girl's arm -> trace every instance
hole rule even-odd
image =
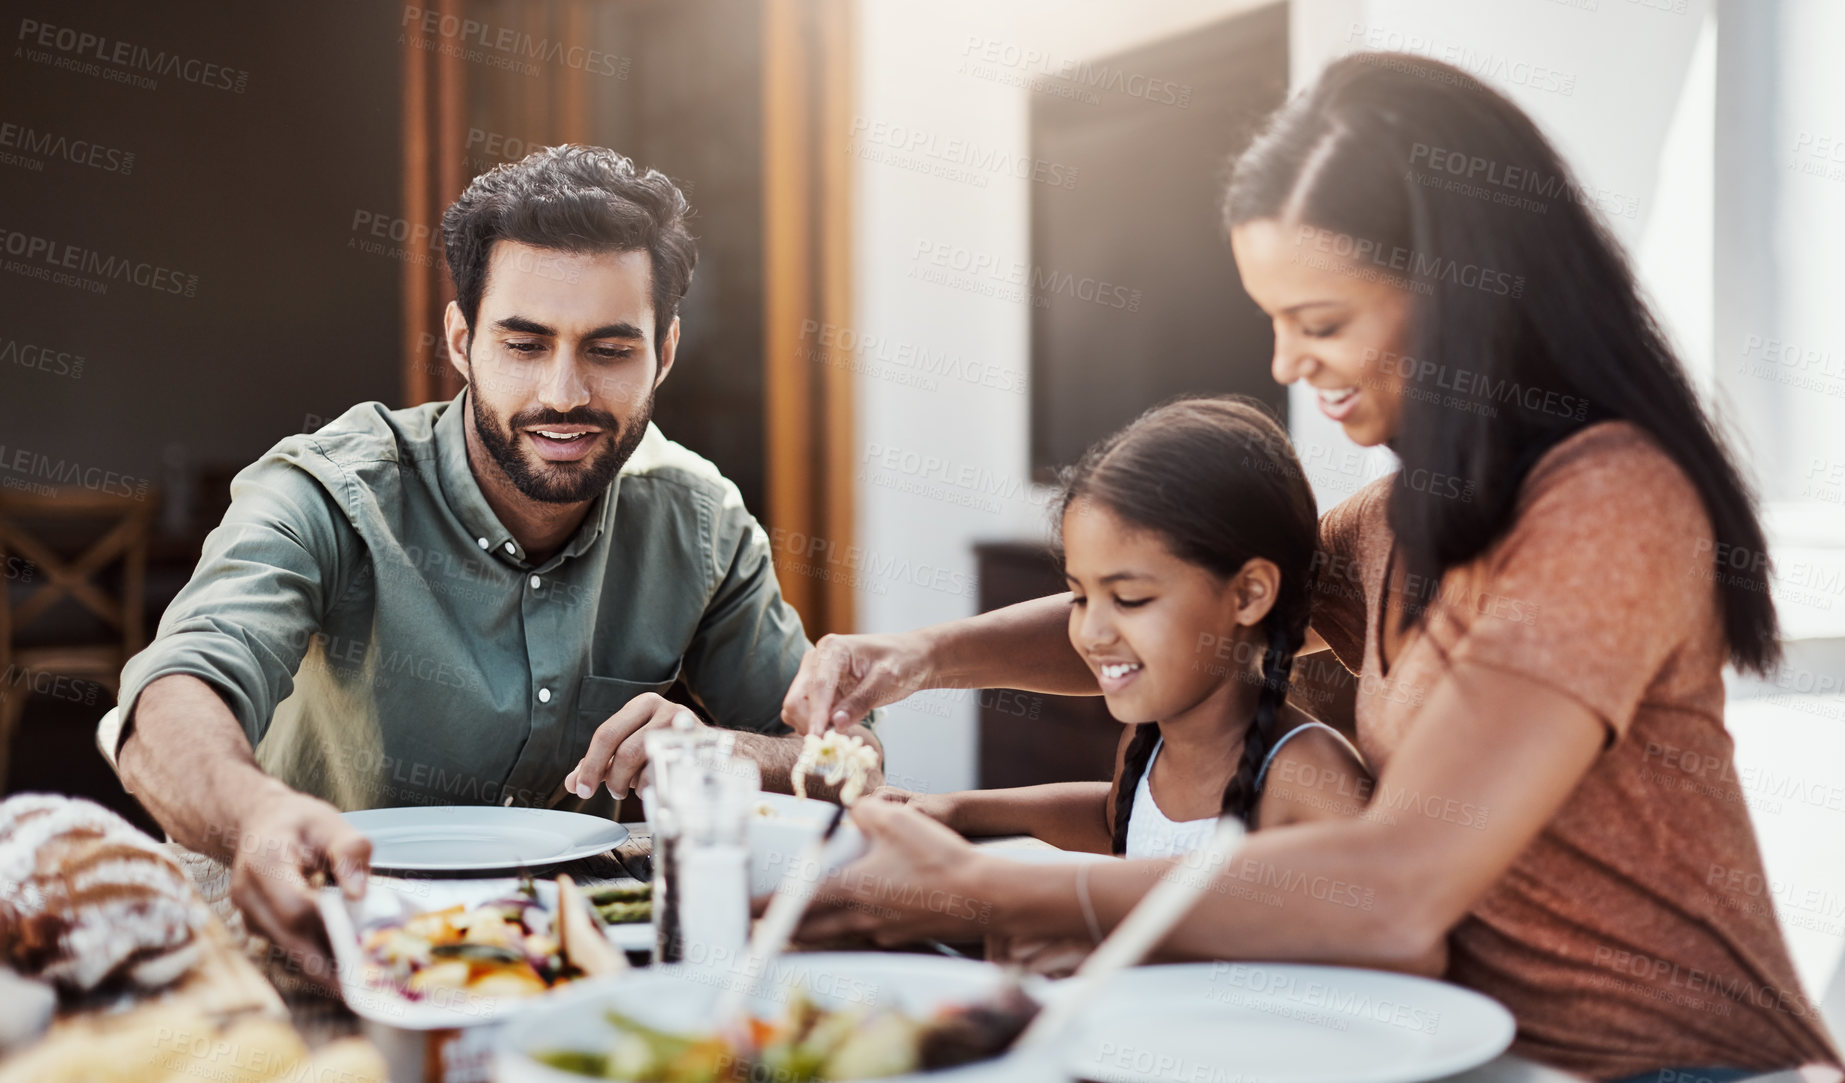
[[[1316,725],[1287,741],[1270,764],[1258,802],[1256,823],[1263,829],[1324,820],[1356,819],[1364,815],[1375,788],[1375,779],[1347,744]]]
[[[1364,764],[1347,744],[1317,725],[1286,742],[1271,764],[1259,799],[1257,824],[1262,831],[1299,824],[1360,819],[1374,815],[1367,807],[1376,790],[1376,782]],[[1448,956],[1446,937],[1441,938],[1418,959],[1406,960],[1402,969],[1437,978],[1445,972]]]
[[[912,805],[966,837],[998,836],[1027,834],[1062,849],[1105,854],[1113,853],[1114,804],[1126,750],[1135,729],[1124,727],[1115,752],[1114,782],[1081,781],[987,790],[962,791],[938,795],[917,795],[910,800]]]
[[[1100,693],[1093,674],[1068,641],[1068,592],[913,631],[893,634],[824,636],[804,658],[785,698],[781,719],[798,732],[811,733],[863,719],[871,710],[929,688],[1010,688],[1054,694],[1093,695]]]
[[[915,797],[910,803],[968,838],[1028,834],[1060,849],[1106,854],[1112,851],[1112,835],[1105,810],[1112,790],[1110,782],[1067,782],[991,790],[976,790]]]

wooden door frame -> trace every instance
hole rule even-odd
[[[829,362],[812,329],[851,323],[852,179],[849,130],[853,106],[852,45],[856,21],[853,0],[766,0],[763,7],[764,289],[765,433],[768,514],[782,591],[803,617],[810,637],[856,629],[854,511],[852,462],[856,388],[851,367]]]

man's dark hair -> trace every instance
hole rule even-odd
[[[650,257],[656,355],[692,279],[697,257],[695,242],[686,225],[691,207],[673,181],[655,169],[641,170],[628,158],[608,148],[568,144],[538,150],[515,162],[503,164],[475,178],[460,198],[445,211],[442,224],[446,257],[463,317],[472,333],[486,287],[489,258],[494,241],[507,240],[573,253],[646,250]]]

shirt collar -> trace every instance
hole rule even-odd
[[[449,507],[480,549],[519,567],[525,567],[526,552],[501,523],[486,500],[468,460],[465,427],[467,389],[444,407],[433,428],[440,485]],[[585,552],[612,526],[620,477],[619,473],[608,488],[594,500],[583,522],[561,551],[542,565],[546,569]]]

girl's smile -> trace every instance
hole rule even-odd
[[[1095,501],[1079,498],[1067,509],[1063,524],[1066,576],[1075,595],[1070,620],[1070,639],[1095,675],[1112,715],[1125,724],[1156,721],[1170,727],[1202,709],[1213,718],[1246,719],[1257,687],[1239,668],[1221,663],[1212,647],[1238,634],[1240,605],[1235,583],[1176,556],[1158,534],[1133,525]]]

